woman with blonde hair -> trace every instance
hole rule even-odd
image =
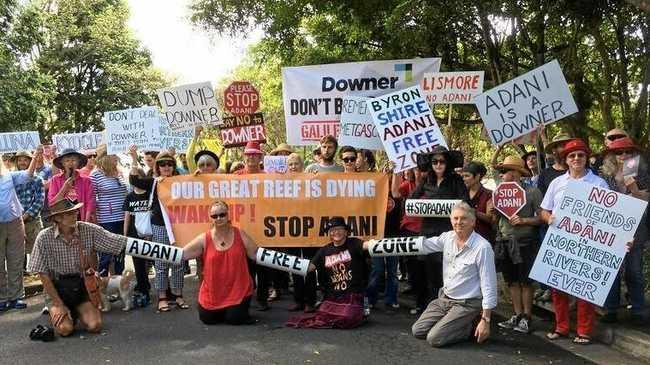
[[[96,150],[97,156],[95,159],[95,169],[91,172],[89,177],[91,181],[95,195],[96,216],[97,222],[101,227],[112,233],[119,234],[123,234],[124,218],[123,203],[127,194],[127,187],[120,174],[118,168],[119,158],[115,155],[107,155],[107,144],[100,144]],[[97,269],[101,276],[109,276],[109,269],[112,261],[114,264],[114,274],[121,275],[124,269],[124,252],[116,256],[106,253],[99,253],[99,264]]]

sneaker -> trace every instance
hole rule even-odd
[[[422,311],[422,309],[418,307],[414,308],[413,308],[408,312],[412,315],[417,315],[421,313]]]
[[[522,316],[517,325],[512,329],[515,329],[513,330],[521,333],[528,334],[531,332],[530,327],[530,320],[526,317],[528,316]]]
[[[9,301],[7,305],[10,309],[16,309],[21,310],[27,308],[27,305],[24,301],[20,299],[16,299],[16,300]]]
[[[42,316],[43,315],[47,315],[49,314],[49,310],[48,306],[44,306],[41,311]]]
[[[519,316],[517,315],[513,315],[510,319],[502,322],[498,323],[499,328],[509,329],[513,329],[518,325],[519,321]]]
[[[6,311],[10,309],[7,302],[0,302],[0,312],[2,312]]]
[[[552,299],[552,294],[550,289],[547,289],[538,299],[539,301],[546,302],[550,302]]]

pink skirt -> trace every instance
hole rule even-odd
[[[349,329],[357,327],[363,322],[363,294],[352,294],[348,294],[340,298],[328,299],[323,302],[315,313],[300,314],[289,319],[286,323],[286,327],[301,328],[328,328]]]

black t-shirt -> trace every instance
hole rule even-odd
[[[548,188],[551,182],[556,178],[566,173],[566,170],[557,170],[551,166],[543,170],[539,175],[537,186],[540,191],[542,192],[542,196],[545,195]]]
[[[335,246],[332,242],[323,247],[317,252],[312,261],[318,270],[324,272],[324,275],[320,275],[324,279],[325,297],[340,297],[349,293],[363,294],[367,285],[367,269],[363,247],[363,242],[357,238],[347,238],[346,242],[340,246]]]
[[[459,174],[452,173],[445,176],[440,185],[437,185],[435,177],[435,173],[431,172],[429,177],[416,186],[415,190],[411,194],[410,199],[464,199],[467,195],[467,188]],[[446,218],[426,217],[422,219],[422,227],[420,233],[426,236],[437,236],[452,229],[450,219]]]
[[[123,204],[122,210],[131,214],[130,224],[128,228],[128,237],[138,237],[138,235],[135,226],[135,215],[138,213],[148,212],[149,208],[149,192],[146,191],[140,194],[133,191],[127,195]]]

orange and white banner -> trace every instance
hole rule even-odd
[[[258,245],[265,247],[293,247],[322,246],[329,241],[325,228],[330,217],[343,215],[351,229],[351,235],[364,239],[383,238],[389,188],[389,176],[378,173],[327,173],[315,174],[302,173],[298,174],[267,174],[233,175],[218,174],[193,176],[187,175],[168,178],[158,184],[158,196],[171,224],[175,243],[181,247],[211,227],[210,208],[213,202],[223,199],[229,206],[229,218],[233,224],[247,232]]]

